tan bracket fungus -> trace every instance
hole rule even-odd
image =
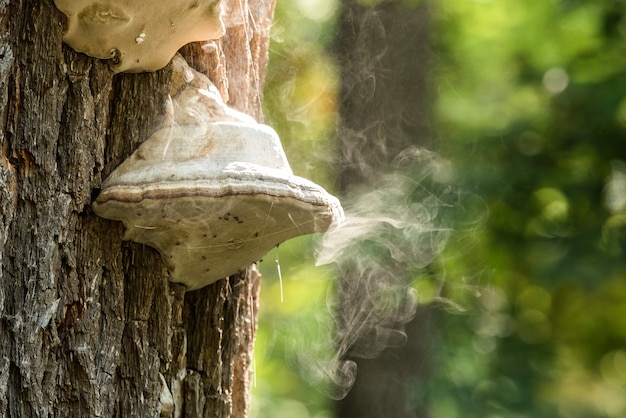
[[[101,217],[122,221],[126,228],[124,239],[146,244],[158,250],[170,272],[172,281],[184,283],[191,291],[228,276],[258,260],[279,243],[296,236],[317,232],[324,232],[343,221],[343,212],[339,201],[319,186],[292,173],[277,135],[270,127],[257,123],[250,117],[227,107],[207,77],[191,69],[178,54],[174,59],[171,89],[172,117],[106,179],[100,194],[94,203],[94,211]]]
[[[220,17],[220,0],[159,0],[155,1],[135,0],[54,0],[56,7],[67,16],[67,25],[63,40],[75,50],[97,58],[109,60],[110,68],[115,72],[132,72],[155,71],[164,67],[181,47],[190,42],[218,39],[224,34],[224,27]]]

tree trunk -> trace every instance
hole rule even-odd
[[[186,293],[183,285],[171,284],[159,254],[151,248],[122,240],[123,225],[94,216],[90,205],[102,180],[157,128],[162,121],[171,68],[144,74],[112,74],[104,62],[77,53],[62,43],[63,17],[50,0],[0,1],[0,138],[2,146],[0,153],[0,417],[144,417],[169,416],[242,417],[247,416],[251,354],[255,330],[259,276],[253,268],[200,290]],[[232,106],[261,120],[261,98],[270,26],[273,15],[274,0],[235,1],[228,12],[226,37],[204,48],[199,44],[188,45],[181,51],[191,66],[209,75]]]
[[[341,66],[341,96],[339,133],[340,145],[340,186],[344,196],[349,196],[356,190],[370,190],[381,185],[379,180],[389,174],[393,159],[410,147],[429,145],[431,139],[428,127],[430,102],[428,87],[428,2],[383,0],[371,6],[357,0],[343,0],[339,25],[338,50]],[[406,318],[394,311],[390,317],[381,317],[375,300],[382,292],[394,286],[408,289],[408,267],[389,264],[380,267],[380,273],[365,279],[354,269],[341,272],[339,291],[340,335],[353,335],[346,340],[353,343],[345,358],[357,363],[356,381],[348,395],[336,404],[337,416],[342,418],[427,417],[426,406],[418,400],[429,370],[430,308],[419,308],[414,319],[405,325],[407,343],[401,346],[389,347],[382,351],[373,347],[380,346],[380,325],[401,328]],[[391,332],[389,340],[382,342],[391,344],[396,333]],[[390,200],[392,190],[381,190]],[[373,211],[376,202],[370,202]],[[371,325],[360,321],[371,321]]]

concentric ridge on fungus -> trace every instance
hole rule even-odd
[[[172,281],[184,283],[190,290],[199,288],[232,274],[258,260],[279,243],[300,235],[325,231],[342,222],[343,212],[339,201],[319,186],[305,179],[293,175],[277,135],[270,127],[254,122],[250,117],[228,108],[206,77],[192,70],[177,56],[174,61],[172,89],[174,118],[149,138],[105,180],[102,191],[94,203],[94,211],[101,217],[122,221],[126,228],[124,239],[146,244],[158,250],[171,273]]]

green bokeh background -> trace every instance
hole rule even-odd
[[[433,339],[433,373],[428,383],[415,388],[415,397],[427,403],[434,418],[475,417],[626,417],[626,96],[626,2],[622,0],[432,0],[431,5],[431,60],[433,149],[454,172],[448,181],[461,196],[448,224],[453,230],[445,250],[431,267],[435,280],[423,278],[416,270],[414,284],[420,304],[437,302],[441,313],[435,316],[437,335]],[[333,351],[333,325],[328,300],[333,298],[333,268],[315,266],[315,252],[320,236],[293,239],[267,255],[260,264],[263,278],[251,417],[333,418],[332,400],[324,395],[328,383],[320,372]],[[338,58],[332,51],[340,0],[278,0],[264,98],[266,122],[278,131],[294,172],[336,193],[335,148],[339,84]]]

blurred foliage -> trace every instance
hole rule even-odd
[[[469,253],[466,239],[447,247],[446,273],[448,297],[456,302],[469,287],[458,279],[468,279],[477,300],[465,297],[467,315],[443,315],[441,372],[432,388],[434,416],[457,417],[626,417],[626,370],[622,361],[626,352],[626,260],[624,256],[624,199],[626,188],[623,176],[626,153],[626,1],[556,1],[530,0],[523,2],[471,1],[440,1],[435,14],[435,76],[437,80],[437,129],[441,152],[453,161],[463,182],[461,188],[474,195],[487,210],[487,217],[466,233],[471,234]]]
[[[435,95],[433,123],[439,153],[452,163],[463,195],[451,240],[436,267],[445,284],[441,291],[439,280],[423,279],[416,273],[415,285],[420,303],[443,299],[434,348],[436,355],[431,382],[416,389],[416,398],[426,398],[434,418],[509,417],[626,417],[626,98],[626,2],[622,0],[529,0],[513,2],[490,0],[432,0],[432,79]],[[252,417],[331,418],[323,377],[311,366],[331,355],[333,349],[327,299],[333,283],[331,269],[313,266],[315,237],[303,237],[281,245],[276,253],[270,253],[260,265],[264,276],[257,347]],[[273,29],[265,97],[266,122],[279,132],[294,172],[333,190],[333,137],[336,123],[338,72],[330,50],[339,0],[299,0],[278,2]]]
[[[328,312],[326,297],[332,286],[332,273],[329,268],[315,267],[314,244],[319,237],[307,236],[290,240],[266,255],[259,265],[263,278],[259,317],[259,326],[255,346],[254,385],[250,417],[332,418],[329,398],[325,396],[325,378],[318,373],[327,365],[321,364],[334,349],[332,336],[334,332]],[[278,1],[271,32],[270,57],[263,100],[266,123],[276,129],[295,174],[309,179],[332,191],[334,183],[332,166],[334,158],[332,143],[337,116],[338,71],[332,56],[325,52],[333,40],[334,28],[339,0]]]
[[[333,40],[334,26],[339,0],[298,0],[291,2],[278,2],[271,31],[270,52],[270,64],[267,71],[264,100],[266,123],[274,128],[279,134],[288,157],[296,174],[328,187],[333,185],[332,175],[333,147],[329,145],[334,134],[337,115],[337,106],[338,72],[333,58],[324,51]]]

